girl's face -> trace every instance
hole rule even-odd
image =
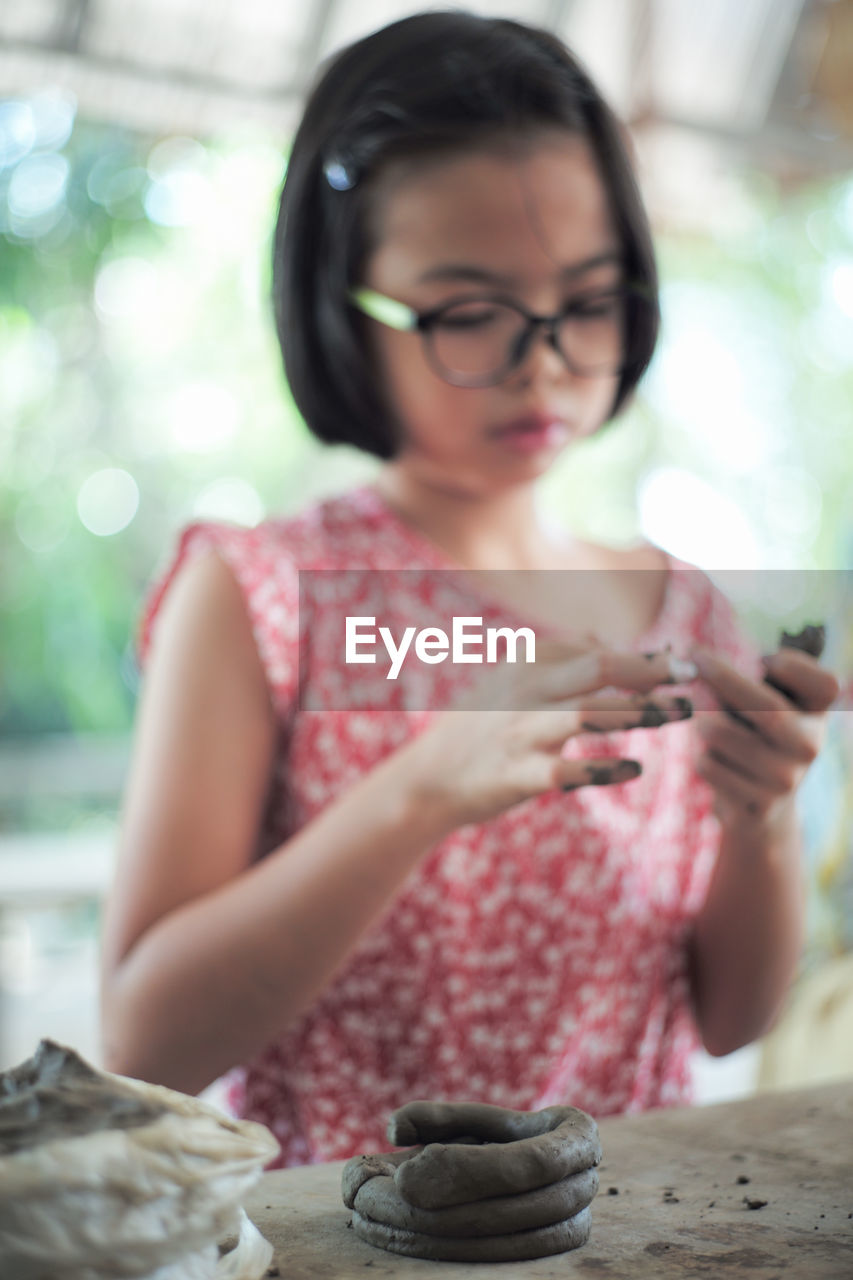
[[[574,298],[604,293],[624,280],[621,247],[593,154],[585,140],[566,131],[545,132],[523,147],[503,149],[485,147],[406,170],[391,170],[379,178],[373,193],[374,250],[367,263],[363,284],[420,312],[456,300],[509,296],[536,314],[554,314]],[[402,332],[370,319],[368,323],[380,375],[403,436],[395,462],[428,483],[483,496],[537,478],[569,443],[591,435],[608,416],[618,388],[618,374],[573,374],[540,330],[521,365],[496,386],[475,389],[450,386],[430,367],[418,332]]]

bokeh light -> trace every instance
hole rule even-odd
[[[170,446],[189,452],[214,452],[234,440],[242,421],[244,409],[238,397],[233,392],[213,381],[200,380],[182,385],[172,394],[165,407],[161,428],[167,433]]]
[[[735,568],[752,570],[760,564],[759,548],[754,532],[746,515],[734,501],[691,472],[675,467],[654,468],[641,482],[639,490],[640,529],[647,538],[675,556],[705,569]]]
[[[139,489],[132,475],[122,468],[109,467],[101,469],[91,474],[82,484],[77,495],[77,513],[82,524],[90,532],[100,537],[109,537],[123,530],[133,520],[139,505]]]
[[[192,514],[196,519],[221,520],[252,527],[263,519],[265,513],[263,500],[253,485],[239,477],[227,476],[216,480],[204,488],[193,501]]]
[[[15,165],[30,152],[35,143],[37,136],[35,117],[33,108],[29,102],[10,100],[0,103],[0,168],[7,168]]]
[[[140,312],[155,310],[159,303],[155,268],[149,260],[138,256],[127,255],[106,262],[97,273],[94,289],[94,298],[97,309],[102,318],[109,319],[133,316]]]

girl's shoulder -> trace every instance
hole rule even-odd
[[[369,486],[363,485],[316,501],[291,514],[269,518],[245,534],[259,547],[289,558],[297,569],[384,568],[408,563],[403,549],[397,546],[398,530],[387,509]]]
[[[708,646],[735,663],[746,673],[756,670],[755,646],[739,621],[737,607],[712,573],[645,540],[624,548],[584,543],[588,567],[611,574],[613,583],[635,624],[634,631],[648,647],[663,642],[686,648],[694,644]]]

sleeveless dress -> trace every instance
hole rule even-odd
[[[694,774],[695,740],[689,721],[654,730],[631,730],[571,739],[564,755],[621,755],[642,761],[642,777],[621,786],[550,792],[519,804],[491,821],[460,827],[429,851],[314,1005],[289,1029],[222,1079],[232,1114],[267,1124],[282,1146],[271,1168],[342,1159],[364,1151],[389,1150],[384,1131],[390,1112],[411,1099],[477,1100],[517,1109],[536,1109],[565,1101],[600,1116],[686,1103],[691,1099],[690,1058],[699,1041],[689,1005],[685,941],[707,889],[720,836],[708,786]],[[267,520],[253,529],[205,521],[188,526],[149,595],[140,633],[141,660],[149,649],[161,600],[179,567],[194,555],[215,549],[232,571],[242,591],[280,727],[272,783],[256,854],[263,858],[317,815],[339,793],[429,722],[428,706],[349,709],[341,700],[342,665],[324,638],[321,609],[300,612],[299,572],[336,570],[348,614],[369,614],[372,571],[407,570],[405,600],[392,593],[388,607],[400,606],[399,629],[412,623],[423,590],[438,577],[463,595],[484,619],[502,612],[488,597],[472,601],[462,571],[392,511],[378,492],[367,484],[287,518]],[[656,622],[632,645],[643,652],[669,645],[682,657],[694,642],[710,645],[747,674],[758,677],[757,655],[736,626],[731,607],[703,572],[670,557],[665,596]]]

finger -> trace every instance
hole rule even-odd
[[[692,703],[685,697],[665,697],[659,694],[653,698],[637,695],[628,698],[603,697],[574,701],[566,708],[548,708],[531,714],[526,720],[525,744],[537,747],[556,747],[568,739],[583,733],[602,733],[639,728],[653,728],[689,718],[693,713]]]
[[[542,751],[528,752],[516,761],[512,772],[511,787],[515,794],[516,803],[555,789],[575,790],[582,787],[614,785],[631,780],[639,775],[641,768],[638,762],[617,757],[570,759]]]
[[[784,671],[785,677],[792,683],[789,697],[764,681],[758,682],[740,674],[735,668],[708,649],[698,648],[690,653],[702,677],[717,695],[723,705],[753,721],[758,713],[790,710],[793,701],[799,709],[819,712],[827,709],[841,690],[835,676],[821,667],[809,656],[793,650],[782,650],[766,660],[767,674]]]
[[[641,774],[643,768],[638,761],[627,759],[598,759],[572,760],[560,758],[555,764],[553,785],[560,787],[564,791],[572,791],[589,786],[605,786],[616,785],[633,780]]]
[[[743,675],[730,664],[708,649],[697,648],[691,653],[702,678],[715,694],[721,706],[731,718],[744,726],[757,729],[760,723],[775,739],[785,737],[786,730],[795,715],[790,700],[764,682]]]
[[[722,796],[728,803],[752,816],[759,817],[766,815],[778,798],[751,780],[736,771],[727,763],[706,752],[696,762],[696,771],[713,789],[718,796]]]
[[[791,700],[766,684],[741,675],[729,664],[707,650],[697,650],[694,655],[703,677],[716,693],[724,711],[731,720],[746,729],[751,730],[780,751],[805,764],[811,763],[817,755],[822,728],[818,721],[810,721],[792,704]]]
[[[696,718],[696,727],[708,753],[715,759],[748,780],[770,790],[776,795],[786,794],[795,788],[802,771],[802,764],[774,749],[753,732],[733,723],[722,716],[708,715]]]
[[[567,661],[593,650],[603,647],[602,641],[592,632],[561,636],[537,637],[536,646],[536,661],[546,663]]]
[[[540,696],[548,700],[565,699],[609,688],[633,689],[644,694],[661,685],[686,683],[696,678],[698,671],[694,664],[677,658],[669,652],[661,651],[643,654],[621,652],[606,648],[597,648],[564,662],[536,666],[535,687]]]
[[[630,700],[599,697],[580,703],[580,732],[600,733],[623,729],[656,727],[690,718],[693,713],[693,705],[689,699],[683,696],[667,697],[660,695],[653,697],[636,696]]]
[[[763,660],[766,676],[778,691],[787,696],[800,708],[812,712],[822,712],[828,709],[840,694],[840,683],[833,673],[818,665],[817,661],[807,654],[791,649],[782,649]]]
[[[784,756],[806,765],[812,764],[818,754],[823,735],[824,725],[821,717],[807,716],[790,708],[783,708],[768,712],[751,712],[747,715],[726,704],[723,710],[729,722],[737,724],[753,735],[753,743],[762,740]]]

